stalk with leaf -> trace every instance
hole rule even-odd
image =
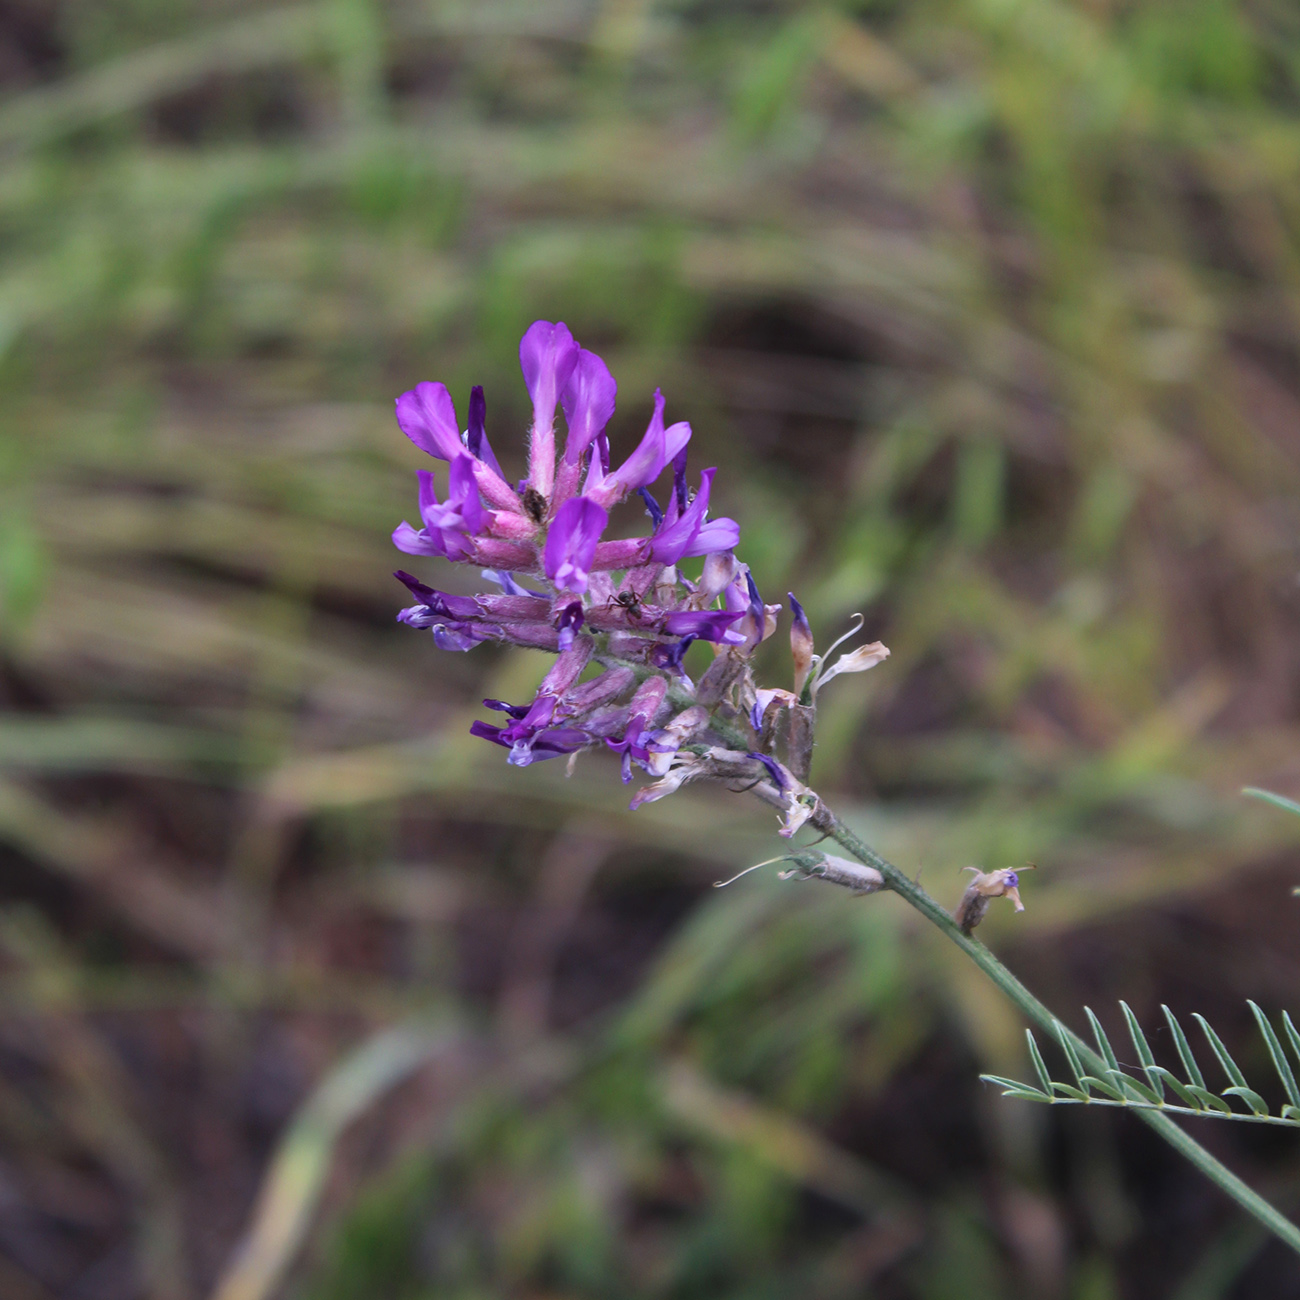
[[[826,853],[815,844],[782,854],[787,876],[826,881],[862,894],[890,889],[945,933],[1026,1017],[1059,1044],[1070,1078],[1054,1080],[1031,1030],[1028,1047],[1041,1087],[995,1078],[1011,1096],[1042,1102],[1126,1106],[1299,1254],[1300,1230],[1180,1128],[1171,1116],[1210,1116],[1284,1125],[1300,1124],[1300,1091],[1282,1043],[1263,1011],[1251,1004],[1289,1101],[1273,1116],[1207,1022],[1197,1018],[1230,1085],[1219,1095],[1210,1090],[1178,1020],[1165,1008],[1186,1079],[1158,1065],[1134,1015],[1123,1007],[1143,1077],[1121,1070],[1115,1050],[1089,1009],[1096,1047],[1069,1030],[972,934],[993,900],[1007,897],[1022,911],[1017,871],[977,872],[953,917],[914,881],[860,839],[809,785],[819,692],[837,675],[874,668],[890,654],[879,641],[830,657],[864,625],[862,619],[820,656],[802,606],[790,595],[793,689],[759,687],[752,670],[754,652],[777,628],[782,606],[765,604],[749,569],[735,554],[740,529],[732,519],[709,517],[714,468],[703,471],[693,491],[687,473],[690,424],[665,424],[666,401],[658,391],[645,435],[624,461],[614,461],[605,429],[615,407],[617,384],[600,357],[577,344],[564,324],[538,320],[523,336],[519,359],[533,405],[527,477],[511,483],[487,439],[485,394],[474,388],[464,431],[444,385],[424,382],[397,400],[397,423],[417,447],[448,464],[442,499],[432,472],[419,473],[419,528],[403,522],[392,537],[403,552],[477,566],[498,590],[469,597],[438,591],[405,571],[396,575],[416,599],[398,620],[429,632],[440,649],[465,653],[484,640],[549,651],[557,657],[530,702],[483,701],[504,723],[474,722],[472,734],[503,747],[517,766],[603,748],[619,755],[624,783],[639,769],[653,779],[632,798],[633,809],[702,779],[752,794],[778,810],[785,839],[805,829],[837,843],[853,860]],[[635,493],[651,524],[644,536],[610,538],[613,511]],[[690,675],[687,656],[697,641],[713,650],[697,682]],[[671,466],[672,479],[665,507],[650,491]],[[562,449],[556,443],[556,407],[564,409],[567,436]],[[1285,1015],[1286,1040],[1300,1060],[1300,1035]],[[686,559],[701,560],[698,578],[688,578],[678,566]]]

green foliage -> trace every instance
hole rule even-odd
[[[1091,1009],[1085,1008],[1099,1051],[1108,1066],[1100,1075],[1086,1072],[1063,1026],[1058,1031],[1058,1042],[1070,1070],[1067,1082],[1054,1077],[1031,1030],[1026,1030],[1028,1049],[1039,1087],[992,1075],[980,1076],[1003,1087],[1005,1096],[1054,1104],[1083,1104],[1159,1110],[1167,1113],[1289,1126],[1300,1125],[1300,1094],[1292,1064],[1273,1025],[1253,1000],[1249,1006],[1283,1093],[1274,1107],[1252,1086],[1219,1035],[1202,1015],[1193,1015],[1229,1084],[1216,1093],[1208,1085],[1182,1027],[1168,1006],[1161,1006],[1183,1070],[1183,1077],[1157,1063],[1147,1038],[1128,1003],[1119,1003],[1138,1063],[1123,1068],[1107,1035]],[[1300,1036],[1288,1012],[1282,1012],[1282,1024],[1291,1053],[1300,1063]]]

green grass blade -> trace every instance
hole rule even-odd
[[[1121,999],[1120,1004],[1130,1035],[1141,1064],[1153,1090],[1159,1099],[1163,1100],[1163,1085],[1159,1076],[1155,1071],[1155,1061],[1152,1051],[1135,1015],[1127,1003]]]
[[[1175,1044],[1189,1082],[1202,1090],[1206,1089],[1206,1083],[1180,1023],[1167,1005],[1162,1004],[1162,1009],[1174,1039]]]
[[[1098,1019],[1089,1006],[1084,1008],[1089,1021],[1100,1052],[1110,1069],[1115,1070],[1119,1068],[1117,1058],[1108,1038]]]
[[[1300,1108],[1300,1092],[1293,1072],[1274,1029],[1262,1010],[1254,1001],[1248,1000],[1248,1005],[1253,1013],[1290,1103]]]
[[[1044,1061],[1032,1030],[1026,1029],[1026,1037],[1030,1056],[1044,1092],[1052,1096],[1052,1080]]]
[[[1243,795],[1256,798],[1274,805],[1285,810],[1295,813],[1300,814],[1300,803],[1270,791],[1254,787],[1245,787],[1242,791]]]
[[[1217,1034],[1203,1016],[1198,1013],[1193,1013],[1193,1017],[1200,1025],[1214,1052],[1233,1085],[1237,1088],[1248,1089],[1249,1087],[1244,1075]]]

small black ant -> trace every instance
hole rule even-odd
[[[633,619],[639,620],[641,613],[641,601],[638,595],[632,590],[625,590],[618,593],[615,597],[615,603],[625,609]]]

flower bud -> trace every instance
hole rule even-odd
[[[801,696],[812,668],[814,652],[814,639],[804,609],[792,593],[787,593],[793,618],[790,635],[792,657],[794,668],[794,693],[797,698]]]

